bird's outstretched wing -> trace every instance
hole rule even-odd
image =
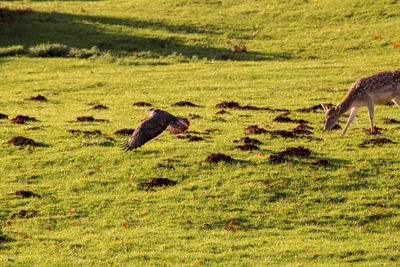
[[[190,125],[189,121],[185,118],[178,117],[174,117],[176,118],[170,122],[169,127],[170,133],[174,135],[183,133],[188,129]]]
[[[127,143],[122,146],[123,149],[127,151],[140,147],[147,142],[161,134],[169,125],[166,121],[160,120],[155,117],[150,117],[150,118],[143,120],[138,126],[135,130],[131,137],[128,139]]]

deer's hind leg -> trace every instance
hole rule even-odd
[[[367,104],[369,117],[370,121],[371,130],[371,134],[373,134],[375,132],[374,129],[373,121],[374,113],[374,103],[372,102],[368,102]]]

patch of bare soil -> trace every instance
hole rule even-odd
[[[310,130],[314,129],[314,128],[306,124],[300,124],[295,128],[293,129],[296,130]]]
[[[222,161],[230,163],[234,161],[235,160],[231,157],[227,155],[219,153],[213,153],[209,155],[205,160],[206,163],[217,163]]]
[[[8,119],[8,116],[5,114],[0,113],[0,119]]]
[[[215,113],[218,114],[224,114],[229,113],[223,109]]]
[[[152,106],[152,104],[144,102],[136,102],[132,105],[137,106],[141,106],[139,107],[148,106]]]
[[[195,142],[204,140],[204,138],[197,136],[190,136],[188,139],[189,142]]]
[[[238,140],[236,140],[232,141],[236,143],[238,142],[245,143],[245,144],[249,144],[258,145],[263,144],[262,142],[257,139],[253,139],[248,137],[242,137],[242,138]]]
[[[84,131],[71,129],[66,132],[68,132],[72,134],[79,135],[83,134],[85,137],[93,135],[101,135],[101,131],[97,130],[89,131]]]
[[[187,106],[194,107],[198,107],[198,105],[192,103],[187,101],[180,101],[175,103],[171,106]]]
[[[108,107],[104,105],[103,105],[99,104],[101,105],[96,105],[92,107],[92,109],[97,110],[104,109],[108,109]]]
[[[40,95],[34,96],[36,97],[31,97],[24,100],[34,101],[47,102],[48,100],[47,98],[39,94]]]
[[[362,147],[367,147],[367,145],[378,145],[390,143],[392,143],[394,142],[389,139],[385,138],[375,138],[377,139],[372,139],[366,140],[359,146]]]
[[[80,116],[82,117],[77,117],[77,122],[95,122],[93,121],[102,122],[108,122],[108,120],[102,119],[96,119],[92,116]]]
[[[175,168],[173,166],[168,164],[166,165],[165,165],[161,163],[157,164],[154,168],[155,169],[165,168],[166,169],[171,169]]]
[[[21,210],[18,213],[14,214],[13,214],[11,218],[31,218],[37,215],[38,213],[38,211],[34,210]]]
[[[242,106],[238,103],[233,101],[224,101],[214,106],[219,109],[224,109],[229,108],[239,110],[261,110],[272,111],[277,112],[275,111],[282,112],[288,112],[288,110],[286,109],[274,109],[267,107],[257,107],[249,105]]]
[[[275,130],[270,132],[271,137],[274,138],[278,136],[280,136],[286,138],[298,138],[298,136],[291,131],[283,130]]]
[[[312,132],[306,129],[301,129],[295,128],[292,130],[292,134],[293,133],[296,135],[311,135],[312,133]]]
[[[323,159],[318,159],[314,161],[309,163],[310,165],[323,166],[328,166],[331,164],[327,161],[329,160]]]
[[[317,112],[319,110],[323,110],[322,106],[319,104],[309,107],[306,107],[295,110],[297,112],[305,113],[312,112]],[[331,103],[325,105],[328,105],[329,107],[333,107],[335,106]]]
[[[43,128],[43,126],[36,126],[32,127],[24,129],[26,131],[35,130],[39,130]]]
[[[399,121],[395,119],[387,119],[389,118],[385,119],[384,124],[400,124],[400,121]]]
[[[230,108],[238,108],[240,107],[239,103],[232,101],[226,102],[228,101],[224,101],[220,103],[215,106],[215,107],[219,109]]]
[[[37,194],[32,192],[33,191],[18,190],[20,191],[15,191],[13,194],[13,195],[20,196],[24,198],[36,197],[40,199],[41,199],[41,196]]]
[[[17,146],[24,146],[29,145],[34,146],[37,144],[34,141],[34,140],[20,136],[16,136],[18,137],[14,137],[8,141],[6,142],[9,144],[11,144]]]
[[[177,181],[173,181],[167,178],[154,178],[147,182],[138,184],[139,186],[148,190],[152,189],[154,187],[163,187],[163,186],[167,187],[176,185]]]
[[[17,115],[15,118],[11,119],[11,122],[15,124],[23,124],[27,121],[36,121],[38,120],[34,117],[25,116],[21,115]]]
[[[240,145],[237,146],[233,149],[238,149],[244,151],[260,150],[258,149],[260,148],[252,144],[250,144],[246,143],[248,144]]]
[[[114,132],[115,135],[119,135],[128,136],[132,135],[134,133],[135,129],[130,129],[125,128],[118,130]]]
[[[288,148],[284,151],[270,155],[269,160],[269,161],[273,162],[278,163],[282,162],[286,160],[286,156],[296,156],[305,157],[310,155],[311,153],[311,151],[301,146],[297,147],[290,147]]]
[[[294,123],[305,124],[309,123],[308,121],[301,119],[292,119],[286,116],[283,116],[281,115],[273,119],[273,121],[278,122],[282,122],[287,123],[285,122]]]
[[[246,133],[251,134],[264,134],[270,132],[263,128],[260,128],[256,125],[251,125],[253,126],[248,126],[248,127],[244,129]]]
[[[383,129],[378,127],[374,127],[374,131],[375,132],[371,133],[371,129],[369,128],[365,128],[364,131],[366,134],[372,135],[381,134],[381,133]]]
[[[191,119],[195,119],[202,118],[200,115],[194,114],[190,114],[187,116]]]

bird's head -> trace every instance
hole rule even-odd
[[[152,114],[153,111],[154,113],[155,109],[154,108],[150,108],[145,111],[145,112],[150,115]]]

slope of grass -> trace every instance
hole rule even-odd
[[[386,118],[398,119],[399,110],[393,106],[376,106],[375,124],[383,129],[381,135],[371,136],[364,133],[369,124],[366,108],[362,109],[344,138],[338,130],[322,131],[323,111],[300,113],[297,109],[325,102],[338,103],[354,80],[374,73],[398,68],[397,34],[393,29],[399,22],[395,1],[342,1],[339,7],[336,1],[281,1],[274,3],[267,1],[60,1],[0,1],[0,48],[21,47],[27,49],[43,44],[62,44],[72,48],[85,49],[97,46],[101,54],[85,59],[58,57],[0,56],[0,112],[9,116],[0,120],[0,223],[0,262],[4,265],[304,265],[312,264],[396,265],[400,259],[399,247],[399,125],[383,123]],[[125,153],[119,148],[127,139],[113,133],[122,128],[134,128],[145,116],[146,107],[132,106],[137,101],[149,102],[156,107],[184,117],[196,114],[202,118],[191,119],[190,131],[197,131],[204,141],[192,142],[171,136],[166,132],[136,151]],[[307,120],[317,140],[304,137],[295,139],[273,138],[269,135],[248,135],[263,142],[256,151],[239,151],[233,141],[245,136],[244,128],[255,124],[268,130],[291,130],[298,124],[273,122],[282,112],[225,109],[227,114],[218,114],[215,105],[223,101],[236,101],[243,105],[288,109],[290,118]],[[302,146],[312,151],[308,157],[290,157],[284,163],[270,163],[269,155],[297,146]],[[146,191],[137,185],[156,177],[168,178],[178,182],[175,186]],[[236,160],[232,163],[207,164],[203,161],[210,153],[223,152]],[[6,143],[15,136],[24,136],[38,142],[37,146],[17,147]],[[361,142],[373,138],[388,138],[394,143],[360,147]],[[35,117],[38,121],[20,125],[9,122],[17,115]],[[102,134],[92,136],[74,135],[67,130],[100,130]],[[13,194],[20,190],[29,190],[41,196],[26,198]],[[181,100],[193,102],[200,107],[177,107],[171,105]],[[78,116],[92,116],[106,121],[76,122]],[[46,96],[47,103],[24,100],[38,94]],[[330,165],[325,167],[308,164],[318,159],[327,159]],[[234,46],[244,44],[248,52],[233,53]],[[92,110],[98,103],[107,106],[107,110]],[[160,163],[174,168],[155,168]],[[27,130],[38,125],[38,130]]]

